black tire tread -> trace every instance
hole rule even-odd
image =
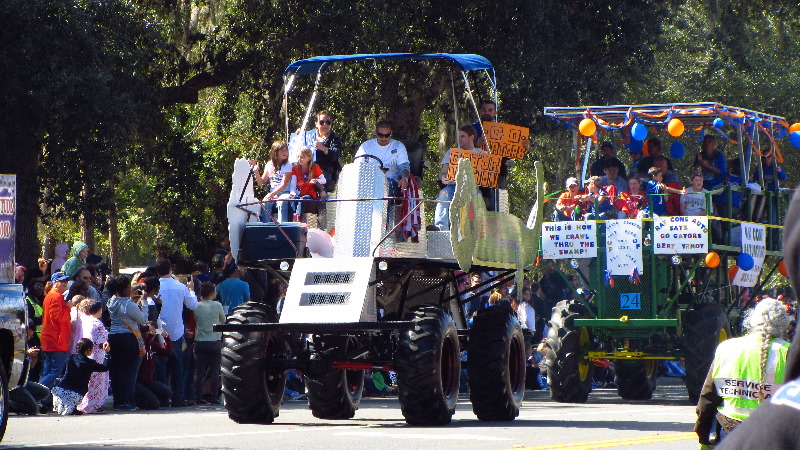
[[[402,412],[408,424],[428,426],[444,425],[450,423],[455,410],[458,394],[457,385],[453,395],[447,396],[442,388],[441,371],[441,344],[448,336],[455,340],[456,351],[458,351],[458,340],[455,326],[452,317],[443,308],[433,305],[420,305],[407,314],[407,320],[413,320],[414,326],[407,332],[401,333],[399,337],[395,366],[397,377],[398,395]],[[456,358],[456,371],[460,373],[460,358]]]
[[[587,401],[591,387],[592,371],[593,365],[589,364],[589,372],[585,380],[580,380],[579,365],[582,357],[580,346],[580,330],[574,327],[573,322],[574,318],[587,317],[588,315],[583,305],[565,300],[558,303],[553,309],[546,342],[547,346],[546,362],[548,382],[550,386],[551,398],[557,402],[568,403],[583,403]]]
[[[615,370],[615,382],[617,386],[618,395],[622,398],[628,400],[650,400],[656,388],[655,370],[652,376],[648,376],[646,368],[645,362],[640,360],[630,361],[617,360],[614,366]]]
[[[714,357],[721,330],[725,330],[730,337],[730,328],[728,319],[723,305],[714,303],[698,305],[688,313],[683,327],[686,377],[685,381],[690,403],[697,404],[701,390]]]
[[[341,369],[331,369],[321,374],[306,373],[305,380],[309,405],[313,416],[321,419],[336,420],[353,418],[359,407],[363,391],[364,375],[364,370],[349,371]],[[355,391],[351,392],[347,376],[347,372],[354,372],[359,380]],[[342,341],[334,351],[343,358],[346,354],[345,340]]]
[[[250,423],[265,424],[272,423],[278,415],[283,393],[283,389],[275,396],[270,396],[266,384],[267,341],[270,337],[268,332],[225,332],[223,336],[223,342],[221,372],[222,389],[229,418],[238,423]],[[231,324],[260,323],[274,321],[274,309],[268,305],[256,302],[249,302],[236,308],[225,323]],[[285,372],[278,382],[285,384]]]
[[[471,402],[475,413],[480,421],[512,421],[519,415],[524,393],[524,372],[521,385],[513,387],[510,372],[510,348],[512,339],[516,339],[523,350],[520,354],[519,367],[525,368],[524,351],[524,340],[520,324],[512,309],[506,305],[499,305],[479,310],[473,320],[473,325],[469,331],[468,367],[467,371]]]

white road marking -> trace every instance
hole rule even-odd
[[[442,430],[437,430],[436,433],[425,434],[413,433],[406,434],[402,433],[392,433],[377,431],[358,431],[333,433],[334,435],[347,436],[355,436],[377,438],[410,439],[439,440],[458,440],[481,441],[504,441],[513,440],[510,438],[506,438],[486,436],[470,434],[435,434]]]
[[[65,442],[41,444],[37,444],[2,447],[5,449],[32,448],[66,446],[106,445],[118,444],[136,442],[158,441],[222,437],[228,437],[246,435],[253,435],[287,433],[294,433],[299,432],[304,433],[312,431],[325,431],[349,429],[367,428],[366,424],[357,426],[315,427],[312,426],[280,430],[279,429],[252,431],[201,434],[141,437],[131,438],[103,439],[97,440]]]

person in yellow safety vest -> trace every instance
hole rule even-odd
[[[701,448],[715,444],[710,437],[715,417],[719,425],[717,441],[721,440],[760,406],[762,402],[771,398],[781,384],[783,384],[789,343],[785,340],[790,326],[790,319],[783,304],[775,299],[768,298],[763,300],[745,314],[743,325],[748,332],[745,336],[725,341],[719,344],[705,383],[702,389],[697,407],[697,419],[694,431],[698,434]]]
[[[26,298],[29,319],[35,326],[35,335],[38,341],[42,329],[43,313],[42,303],[44,296],[44,283],[38,280],[30,284]]]

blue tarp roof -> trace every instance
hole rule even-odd
[[[493,70],[492,64],[485,58],[479,55],[471,54],[422,53],[386,53],[382,54],[362,54],[319,56],[296,61],[289,65],[284,72],[284,75],[296,74],[299,75],[307,75],[316,74],[320,69],[325,70],[329,64],[336,62],[364,60],[374,59],[379,60],[428,59],[443,59],[448,60],[454,63],[463,71],[485,70]]]

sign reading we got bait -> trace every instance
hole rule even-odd
[[[497,187],[502,161],[502,157],[486,153],[480,153],[461,149],[453,148],[449,150],[450,157],[447,176],[447,180],[454,181],[458,168],[458,162],[462,159],[467,159],[471,162],[475,176],[476,186]]]
[[[547,259],[589,258],[597,256],[596,221],[564,221],[562,222],[547,222],[542,225],[542,258]]]
[[[494,155],[519,160],[524,159],[526,151],[523,145],[523,141],[528,139],[530,133],[529,128],[498,122],[483,121],[482,125],[489,148],[489,152]]]
[[[654,220],[653,254],[703,254],[709,252],[708,233],[708,218],[704,216],[673,216],[663,217]]]

